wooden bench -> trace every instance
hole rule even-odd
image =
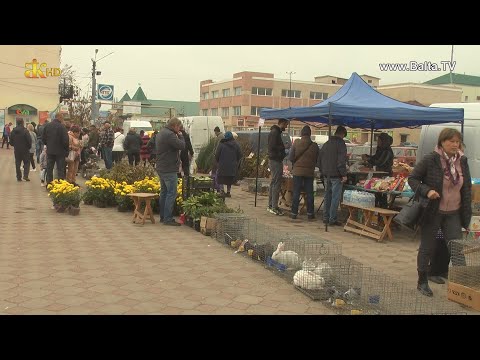
[[[393,217],[400,212],[376,207],[368,208],[363,207],[352,204],[347,204],[343,203],[342,205],[348,209],[349,215],[344,230],[373,238],[380,242],[384,239],[386,234],[392,242],[393,238],[390,227]],[[380,231],[371,226],[372,218],[376,212],[383,220],[383,227]],[[362,212],[364,223],[362,224],[355,220],[355,216],[358,212]]]
[[[151,206],[151,200],[156,199],[160,196],[158,194],[146,193],[131,193],[126,195],[131,197],[133,201],[135,206],[133,218],[133,223],[137,223],[137,219],[143,226],[145,223],[145,221],[148,217],[154,225],[155,221],[153,214]],[[141,210],[142,204],[143,203],[145,204],[145,208],[142,214]]]

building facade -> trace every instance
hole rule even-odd
[[[16,119],[22,119],[27,123],[34,122],[38,124],[43,122],[52,111],[56,110],[59,103],[59,85],[61,50],[61,45],[1,45],[0,50],[1,55],[0,72],[0,128],[3,132],[4,122],[15,124]]]
[[[314,77],[314,82],[275,78],[273,73],[247,72],[233,73],[233,78],[221,81],[205,80],[200,82],[200,115],[209,116],[222,116],[226,129],[235,130],[255,129],[258,125],[259,116],[261,108],[280,108],[313,106],[331,96],[346,83],[348,79],[329,75]],[[411,83],[380,86],[380,78],[365,75],[360,75],[364,81],[381,93],[397,100],[425,106],[439,102],[460,102],[462,90],[454,86],[436,86]],[[418,142],[420,129],[392,129],[395,145],[405,141]],[[352,142],[363,143],[369,140],[370,132],[358,130],[350,130],[348,137]],[[311,123],[312,133],[326,135],[329,129],[325,124]],[[291,135],[296,136],[305,124],[301,122],[291,121]]]
[[[425,84],[434,85],[450,85],[458,87],[462,90],[461,100],[456,102],[480,102],[480,77],[476,76],[461,74],[453,73],[451,74],[449,73],[425,82]]]

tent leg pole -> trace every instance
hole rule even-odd
[[[259,126],[258,140],[257,149],[257,162],[256,175],[255,194],[255,198],[254,207],[258,206],[257,205],[258,184],[259,170],[259,164],[260,160],[259,156],[260,152],[260,146],[261,130],[261,126]]]
[[[371,127],[371,132],[370,147],[370,156],[372,156],[373,148],[373,134],[374,130],[373,123]]]

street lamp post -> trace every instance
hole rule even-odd
[[[296,74],[296,72],[292,71],[290,71],[285,73],[289,74],[289,95],[288,93],[289,101],[289,108],[291,108],[291,104],[292,90],[292,74]],[[289,120],[288,127],[288,131],[289,137],[291,133],[290,122]]]
[[[96,70],[96,66],[97,62],[114,53],[112,52],[110,53],[97,60],[96,59],[97,54],[99,49],[95,49],[95,59],[91,59],[93,64],[92,69],[92,93],[91,114],[91,124],[94,124],[95,122],[97,108],[96,107],[96,74],[97,74]],[[100,72],[98,72],[98,75],[100,75]]]

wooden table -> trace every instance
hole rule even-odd
[[[126,195],[131,197],[133,201],[135,206],[134,213],[132,221],[136,223],[138,219],[143,226],[145,223],[145,221],[148,217],[154,225],[155,221],[153,214],[151,206],[151,200],[158,198],[159,196],[158,194],[146,193],[131,193]],[[142,214],[141,209],[142,203],[145,203],[145,208]]]
[[[384,238],[386,234],[391,242],[393,238],[390,227],[393,217],[400,212],[376,207],[370,208],[361,207],[353,204],[347,204],[343,203],[342,206],[346,207],[349,212],[349,216],[343,230],[374,238],[381,242]],[[371,226],[372,216],[376,213],[383,218],[383,228],[379,231]],[[364,224],[360,223],[354,220],[354,217],[359,211],[363,213],[364,217]]]

